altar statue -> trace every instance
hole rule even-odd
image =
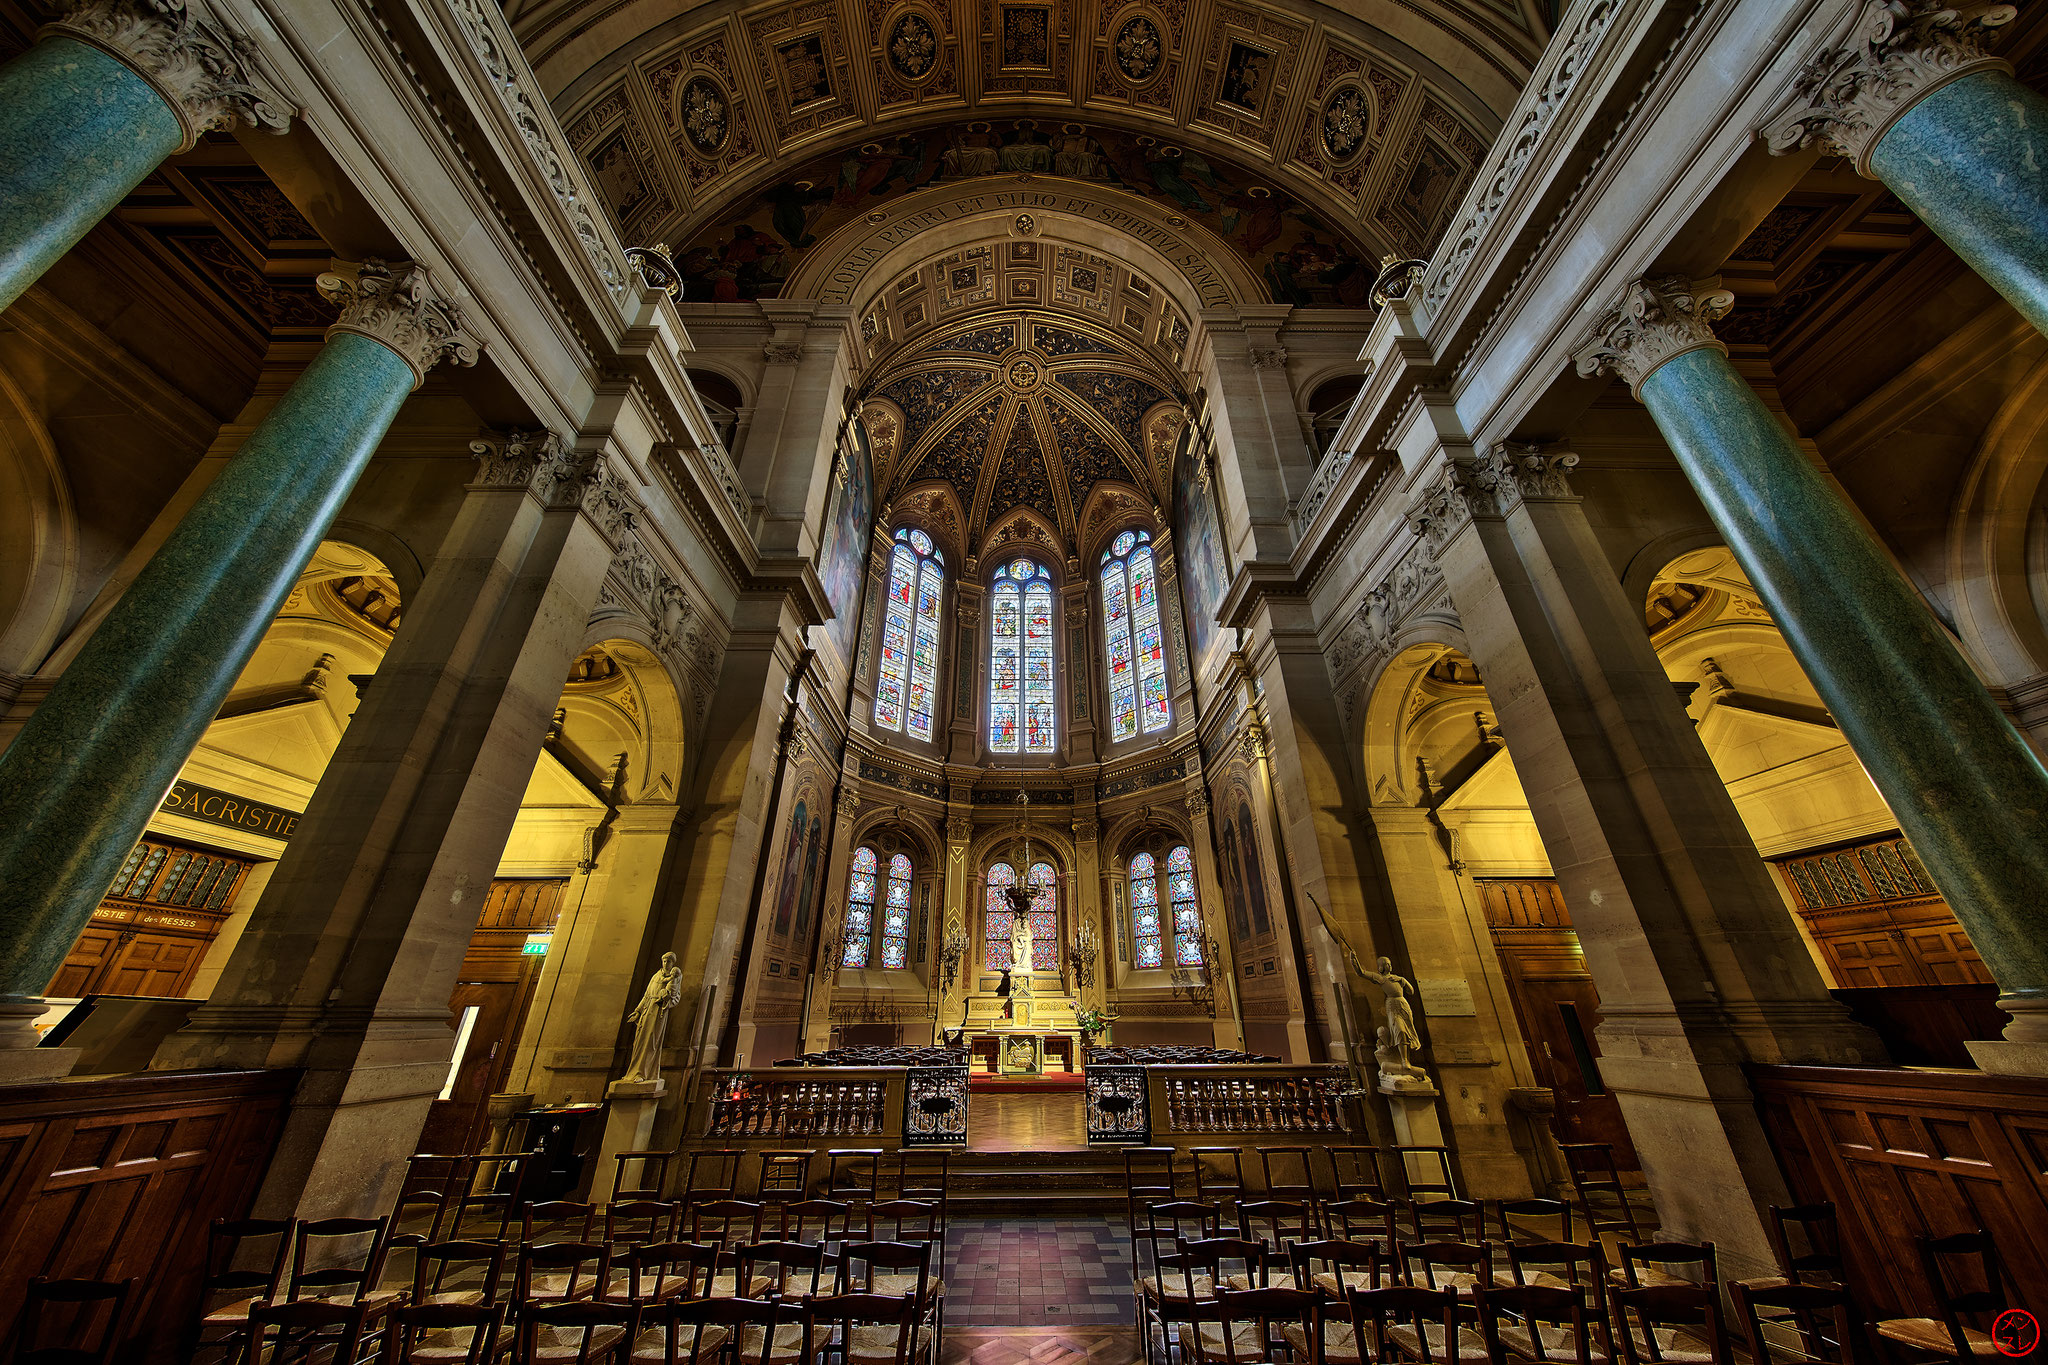
[[[684,977],[673,952],[664,953],[660,967],[650,978],[638,1003],[628,1017],[635,1029],[629,1063],[621,1080],[631,1082],[660,1080],[662,1054],[669,1014],[682,1000]]]
[[[1011,969],[1013,973],[1028,974],[1032,969],[1034,938],[1030,922],[1027,916],[1014,916],[1011,934]]]

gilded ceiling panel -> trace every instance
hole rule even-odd
[[[925,434],[942,422],[957,404],[992,381],[995,376],[983,370],[947,368],[926,371],[905,376],[879,391],[879,395],[895,403],[905,414],[900,449],[913,457]]]
[[[1038,434],[1030,418],[1030,408],[1024,407],[1012,424],[994,479],[987,507],[980,519],[984,523],[1020,505],[1031,507],[1055,525],[1064,526],[1068,523],[1058,509]]]

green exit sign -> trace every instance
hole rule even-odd
[[[548,951],[552,936],[549,932],[528,934],[522,948],[523,955],[544,956]]]

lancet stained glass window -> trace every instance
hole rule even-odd
[[[932,739],[940,636],[939,616],[943,595],[943,556],[924,531],[906,528],[896,531],[888,591],[885,599],[882,648],[873,715],[878,728],[903,731],[919,741]]]
[[[1106,661],[1112,741],[1122,741],[1166,729],[1170,720],[1162,625],[1158,599],[1158,578],[1148,532],[1122,532],[1103,555],[1101,572],[1106,640]]]
[[[853,856],[849,880],[847,909],[843,926],[842,966],[860,968],[867,966],[871,953],[877,894],[878,857],[871,847],[859,846]]]
[[[985,874],[984,969],[998,972],[1011,966],[1011,934],[1015,916],[1003,891],[1018,882],[1012,865],[1000,862],[991,865]],[[1037,972],[1057,971],[1060,951],[1057,903],[1056,874],[1050,863],[1034,862],[1028,872],[1029,885],[1038,888],[1029,917],[1032,931],[1032,971]]]
[[[1162,965],[1162,934],[1155,860],[1150,853],[1141,852],[1133,857],[1130,864],[1130,892],[1132,912],[1132,924],[1136,950],[1136,965],[1141,968],[1155,968]]]
[[[912,865],[907,855],[898,853],[891,860],[882,914],[881,937],[882,949],[881,956],[883,968],[898,969],[906,967],[909,929]]]
[[[1048,753],[1055,749],[1052,587],[1047,570],[1029,559],[1016,559],[997,570],[992,595],[990,701],[990,749],[999,753]]]
[[[1193,858],[1188,846],[1176,846],[1167,856],[1167,890],[1173,925],[1175,960],[1180,965],[1201,965],[1204,959],[1203,948],[1204,928],[1196,897]]]

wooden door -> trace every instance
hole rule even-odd
[[[61,997],[89,995],[178,996],[185,992],[232,909],[234,898],[251,863],[244,859],[164,842],[144,841],[137,844],[44,994]]]
[[[1640,1168],[1617,1099],[1607,1090],[1598,1064],[1599,1050],[1593,1033],[1600,1017],[1599,999],[1556,882],[1550,879],[1485,880],[1477,882],[1493,939],[1537,1078],[1556,1095],[1555,1132],[1562,1143],[1604,1143],[1611,1147],[1618,1170]]]
[[[477,1150],[483,1133],[489,1096],[502,1092],[545,957],[525,952],[528,936],[553,929],[566,879],[500,879],[493,882],[450,1000],[451,1024],[457,1031],[461,1053],[445,1096],[432,1104],[417,1147],[420,1152],[449,1153]]]

